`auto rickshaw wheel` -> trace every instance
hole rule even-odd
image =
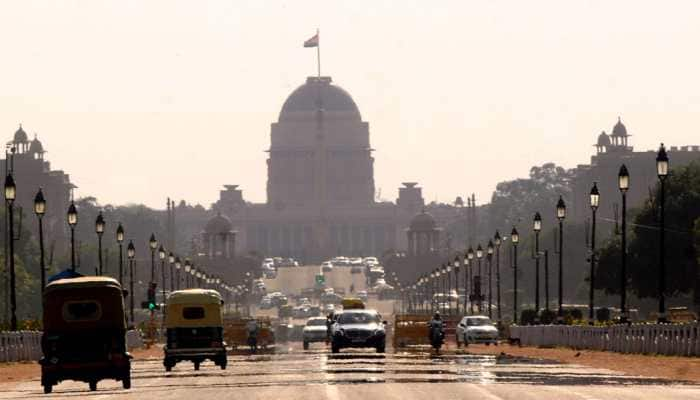
[[[200,361],[194,361],[194,370],[197,371],[200,369]]]
[[[123,378],[122,383],[124,389],[130,389],[131,387],[131,382],[130,375],[128,375]]]
[[[165,365],[165,368],[166,372],[171,372],[172,368],[172,366],[170,365]]]
[[[50,394],[52,391],[53,384],[44,384],[43,386],[43,390],[45,394]]]
[[[94,381],[90,381],[89,384],[90,391],[96,391],[97,389],[97,381],[93,380]]]

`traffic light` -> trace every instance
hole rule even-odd
[[[156,302],[156,292],[157,284],[154,282],[150,282],[147,292],[147,301],[142,303],[142,308],[151,310],[152,311],[159,308],[159,306]]]

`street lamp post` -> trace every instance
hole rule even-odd
[[[517,256],[518,258],[517,248],[519,241],[519,235],[516,228],[514,226],[511,233],[511,240],[513,248],[513,312],[513,322],[517,325],[518,315],[518,310],[517,287],[518,278],[517,269]]]
[[[473,316],[474,312],[474,301],[476,300],[475,287],[475,278],[473,272],[473,264],[474,252],[471,245],[467,251],[467,259],[469,267],[469,279],[470,281],[468,286],[469,288],[469,294],[470,312]]]
[[[460,313],[459,289],[459,273],[461,264],[459,256],[456,256],[453,263],[454,267],[455,279],[455,290],[457,295],[456,304],[456,312],[458,316]],[[466,290],[465,292],[465,297],[466,295]],[[465,311],[466,313],[466,308]]]
[[[129,262],[129,269],[130,287],[129,291],[130,301],[130,314],[131,324],[134,325],[134,295],[135,297],[134,288],[134,281],[133,277],[134,273],[134,268],[135,248],[132,241],[130,241],[127,247],[127,255]]]
[[[446,296],[448,312],[449,315],[453,314],[451,296],[451,275],[452,269],[451,264],[448,260],[446,267],[443,268],[443,272],[446,276],[447,284],[447,289]]]
[[[170,279],[171,287],[171,292],[175,290],[174,281],[174,267],[175,257],[173,253],[169,252],[168,256],[169,270]]]
[[[180,288],[180,275],[181,265],[181,261],[179,257],[176,257],[175,260],[176,278],[176,290],[179,290]]]
[[[75,227],[78,221],[78,216],[77,209],[72,199],[67,213],[67,221],[70,227],[71,233],[71,269],[74,273],[76,268],[75,255]]]
[[[628,171],[624,163],[620,168],[618,176],[618,186],[620,190],[622,198],[621,232],[621,246],[620,295],[620,323],[627,323],[628,319],[627,315],[626,296],[627,272],[627,240],[626,211],[626,195],[629,188],[630,179]]]
[[[16,278],[15,271],[14,248],[14,243],[15,239],[14,234],[14,202],[16,198],[16,185],[13,177],[11,173],[8,173],[4,185],[4,192],[7,209],[7,215],[9,219],[9,258],[10,280],[10,297],[11,319],[11,330],[15,332],[18,328],[17,323],[16,310],[17,306],[16,301]]]
[[[35,197],[34,202],[34,211],[38,219],[39,231],[40,263],[40,272],[42,293],[46,285],[46,279],[45,256],[43,236],[43,216],[45,215],[46,207],[46,202],[43,193],[42,189],[40,188]]]
[[[155,235],[152,233],[149,240],[149,245],[151,252],[151,282],[155,283],[156,282],[155,277],[155,254],[158,244],[156,240]]]
[[[559,247],[558,254],[559,262],[558,285],[558,308],[557,315],[558,323],[563,323],[563,247],[563,222],[566,217],[566,205],[561,195],[556,206],[556,213],[559,224]]]
[[[500,269],[500,248],[502,241],[502,239],[499,232],[497,230],[494,237],[494,241],[496,253],[496,279],[497,315],[498,325],[500,326],[502,322],[501,297],[501,292]]]
[[[103,272],[103,268],[102,245],[102,236],[104,232],[105,227],[105,223],[101,210],[96,218],[95,225],[95,230],[98,237],[98,275],[102,276]]]
[[[477,286],[478,306],[478,310],[480,314],[483,312],[483,304],[482,285],[483,281],[482,276],[482,267],[481,262],[483,255],[483,249],[479,243],[476,250],[476,255],[478,262],[478,276],[476,280]]]
[[[589,325],[594,325],[594,296],[595,274],[595,261],[596,257],[595,250],[596,217],[596,213],[599,206],[599,197],[600,197],[596,181],[594,183],[590,193],[590,205],[592,212],[591,239],[590,269],[589,305]]]
[[[664,323],[668,322],[666,316],[665,300],[666,282],[665,243],[665,181],[668,175],[669,167],[669,160],[663,143],[661,143],[656,159],[657,173],[660,182],[659,201],[660,212],[659,227],[659,277],[658,282],[659,302],[658,323]]]
[[[190,260],[186,258],[184,263],[185,279],[184,284],[186,289],[190,287],[189,282],[189,277],[191,269]]]
[[[119,223],[116,232],[116,240],[118,244],[119,248],[119,269],[118,273],[119,283],[123,286],[123,248],[124,234],[124,230],[121,223]]]
[[[534,253],[535,261],[535,322],[538,323],[539,321],[540,303],[540,266],[539,239],[539,235],[541,231],[541,224],[542,222],[540,212],[536,212],[534,217],[533,224],[533,229],[535,233],[535,255]]]
[[[488,284],[489,288],[488,301],[488,310],[489,318],[492,319],[492,262],[494,250],[493,242],[490,239],[487,245],[488,274]]]
[[[161,262],[161,267],[162,293],[162,297],[163,297],[162,301],[165,302],[166,296],[166,287],[165,280],[166,278],[165,265],[167,254],[164,248],[161,244],[158,250],[158,255]]]

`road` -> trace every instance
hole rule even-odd
[[[160,360],[136,361],[133,366],[133,388],[125,391],[114,381],[101,381],[96,392],[89,392],[86,383],[64,382],[55,387],[53,395],[44,395],[38,380],[0,386],[0,399],[73,399],[78,398],[101,399],[226,399],[230,398],[255,400],[264,399],[304,400],[309,399],[349,400],[368,399],[432,400],[437,399],[511,399],[515,400],[544,399],[571,400],[620,399],[679,400],[700,398],[700,386],[676,383],[650,378],[631,377],[609,371],[528,359],[500,359],[493,356],[471,355],[448,355],[437,357],[425,352],[376,354],[370,351],[349,350],[338,355],[331,354],[320,343],[305,353],[296,347],[283,349],[282,354],[249,356],[245,355],[229,356],[229,369],[221,370],[210,363],[203,364],[201,370],[195,372],[189,363],[181,363],[170,373],[165,372]]]
[[[314,287],[315,277],[321,270],[320,266],[302,266],[300,267],[282,267],[278,269],[276,278],[272,279],[264,279],[268,293],[276,291],[281,291],[287,294],[299,294],[302,289],[307,288]],[[351,267],[340,266],[335,268],[330,272],[325,272],[326,286],[345,290],[346,293],[350,293],[350,285],[353,285],[355,291],[366,290],[366,280],[365,273],[351,274]]]

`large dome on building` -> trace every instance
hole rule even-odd
[[[232,226],[231,222],[228,218],[224,216],[217,212],[217,215],[210,219],[206,224],[204,229],[206,233],[214,234],[227,233],[232,230]]]
[[[28,137],[26,133],[23,129],[21,124],[20,123],[18,130],[15,132],[14,137],[14,142],[17,143],[25,143],[28,141]]]
[[[348,92],[336,85],[331,85],[331,77],[309,77],[305,84],[301,85],[290,94],[284,103],[280,113],[279,119],[282,120],[289,116],[301,113],[306,114],[314,112],[320,109],[327,113],[332,113],[347,114],[361,118],[357,105]]]
[[[436,222],[433,216],[425,211],[425,208],[422,212],[413,217],[410,223],[410,229],[414,231],[433,231],[436,227]]]
[[[614,127],[613,126],[612,136],[621,137],[629,136],[628,135],[625,125],[621,122],[621,118],[619,117],[618,116],[618,120]]]

